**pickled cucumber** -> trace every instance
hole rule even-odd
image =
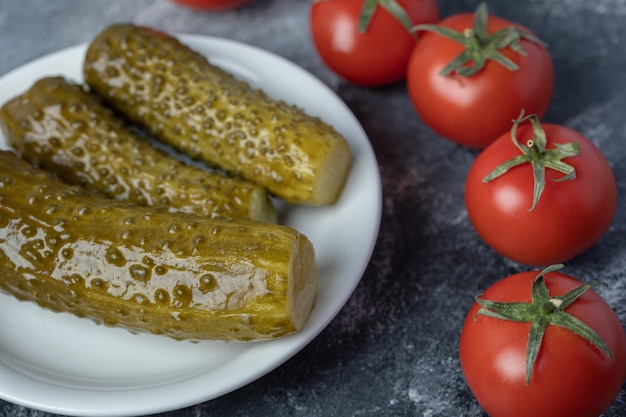
[[[18,155],[37,166],[55,173],[66,182],[103,193],[107,197],[153,207],[164,207],[171,211],[193,212],[202,216],[217,217],[246,218],[276,223],[276,212],[264,188],[252,182],[228,177],[217,172],[211,172],[189,164],[184,164],[173,156],[157,148],[112,112],[96,94],[87,92],[79,85],[58,77],[46,77],[35,82],[28,91],[4,104],[0,110],[0,122],[6,137]]]
[[[317,273],[314,249],[307,237],[290,227],[245,219],[206,219],[191,213],[173,213],[116,201],[65,183],[48,173],[33,166],[10,151],[0,151],[0,289],[22,300],[34,302],[52,311],[67,312],[109,326],[121,327],[135,333],[146,332],[183,340],[203,340],[210,339],[252,341],[276,338],[302,329],[309,317],[317,292]]]
[[[348,143],[335,129],[318,118],[307,115],[301,108],[274,99],[209,62],[205,57],[189,48],[170,35],[152,29],[129,24],[118,24],[107,27],[95,37],[88,47],[83,68],[86,83],[113,107],[147,129],[156,137],[197,159],[263,185],[272,193],[291,204],[324,205],[334,203],[340,194],[350,168],[351,155]]]

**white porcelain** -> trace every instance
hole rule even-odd
[[[315,245],[320,275],[319,294],[310,320],[301,332],[270,342],[246,343],[205,342],[196,344],[174,341],[164,337],[148,335],[133,335],[121,329],[106,328],[68,314],[52,313],[30,303],[19,302],[10,296],[0,293],[0,398],[29,407],[66,415],[91,416],[123,416],[149,414],[181,408],[216,398],[259,378],[289,359],[320,333],[342,308],[357,285],[370,259],[378,232],[382,206],[381,183],[376,159],[367,137],[357,120],[347,107],[326,85],[298,66],[278,56],[255,47],[227,40],[195,35],[180,35],[181,40],[225,68],[264,90],[272,96],[298,105],[336,127],[349,140],[354,158],[351,172],[338,204],[324,207],[281,206],[280,221],[305,233]],[[35,80],[44,76],[60,75],[82,83],[81,69],[86,45],[78,45],[38,59],[0,77],[0,104],[26,90]],[[4,137],[0,135],[0,147],[7,147]]]

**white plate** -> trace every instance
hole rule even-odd
[[[61,414],[85,416],[114,416],[149,414],[177,409],[206,401],[230,392],[266,374],[294,355],[322,331],[341,309],[357,285],[369,261],[377,237],[382,207],[382,190],[377,162],[365,132],[346,105],[325,85],[303,69],[280,57],[257,48],[232,41],[194,35],[180,35],[182,40],[196,50],[209,56],[212,61],[276,97],[298,105],[332,125],[346,137],[351,146],[354,162],[347,183],[338,203],[327,207],[286,207],[281,215],[281,221],[305,233],[315,245],[320,275],[319,294],[310,320],[302,331],[278,340],[257,343],[209,342],[193,344],[150,335],[132,335],[124,330],[106,328],[68,314],[52,313],[30,303],[19,302],[7,295],[0,294],[0,398],[29,407]],[[49,75],[62,75],[75,81],[82,81],[81,69],[86,45],[80,45],[45,56],[0,77],[0,104],[26,90],[36,79]],[[5,139],[0,134],[0,147],[7,147]]]

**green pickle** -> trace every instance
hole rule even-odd
[[[335,129],[318,118],[309,115],[296,106],[271,98],[265,93],[212,64],[206,58],[169,35],[152,29],[131,24],[116,24],[106,28],[92,40],[87,50],[83,68],[85,81],[92,90],[100,94],[112,107],[149,131],[152,135],[194,158],[262,185],[271,193],[293,204],[318,205],[332,204],[338,199],[348,175],[352,159],[348,142]]]
[[[308,320],[317,293],[317,273],[314,248],[306,236],[290,227],[245,219],[203,218],[192,213],[173,213],[109,199],[63,182],[55,176],[31,165],[9,150],[0,152],[0,289],[22,300],[34,302],[50,310],[70,313],[109,326],[122,327],[134,333],[148,332],[182,340],[223,340],[256,341],[276,338],[300,330]]]
[[[100,97],[61,77],[47,77],[37,81],[26,92],[4,104],[0,111],[0,123],[7,139],[18,155],[37,166],[54,173],[66,182],[99,192],[108,197],[150,207],[164,207],[171,211],[192,212],[199,215],[213,217],[246,218],[270,222],[277,222],[277,214],[265,189],[254,183],[185,163],[155,146],[103,103]]]

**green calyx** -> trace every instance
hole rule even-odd
[[[409,16],[401,5],[395,0],[365,0],[361,11],[358,29],[360,33],[365,33],[367,30],[372,20],[377,7],[380,6],[387,10],[391,14],[414,36],[416,36],[412,30],[412,22]]]
[[[544,333],[549,324],[561,327],[573,332],[588,341],[603,352],[607,354],[610,359],[614,360],[613,354],[600,336],[590,327],[579,319],[564,311],[569,306],[575,302],[582,294],[592,287],[600,283],[596,281],[590,281],[562,295],[554,297],[550,295],[544,279],[544,275],[562,268],[562,264],[549,266],[539,273],[532,285],[532,303],[514,302],[500,302],[482,299],[478,295],[475,300],[481,307],[473,318],[477,321],[477,316],[482,315],[498,319],[519,322],[532,322],[530,329],[526,355],[526,386],[530,383],[531,376],[542,342]]]
[[[527,163],[531,163],[534,181],[533,194],[533,203],[529,211],[533,211],[537,205],[545,187],[545,169],[549,168],[561,172],[564,176],[554,181],[560,182],[575,179],[576,175],[575,168],[562,160],[580,154],[580,145],[576,142],[561,144],[555,143],[555,148],[547,149],[547,138],[545,132],[537,115],[524,116],[523,110],[519,117],[514,121],[511,131],[511,138],[522,154],[508,160],[496,167],[491,173],[484,177],[482,181],[486,183],[504,174],[516,166]],[[533,130],[533,138],[524,144],[520,144],[517,138],[517,129],[520,124],[530,120]]]
[[[531,33],[512,26],[501,29],[491,34],[487,32],[488,9],[485,2],[479,4],[474,14],[474,23],[473,28],[469,28],[462,32],[434,24],[427,24],[417,25],[412,28],[413,31],[431,31],[457,42],[464,46],[464,50],[454,59],[441,70],[440,75],[447,76],[453,73],[463,76],[470,77],[481,71],[488,61],[492,60],[512,71],[518,70],[519,66],[499,51],[508,48],[524,56],[526,52],[519,43],[523,39],[545,46],[544,42]]]

